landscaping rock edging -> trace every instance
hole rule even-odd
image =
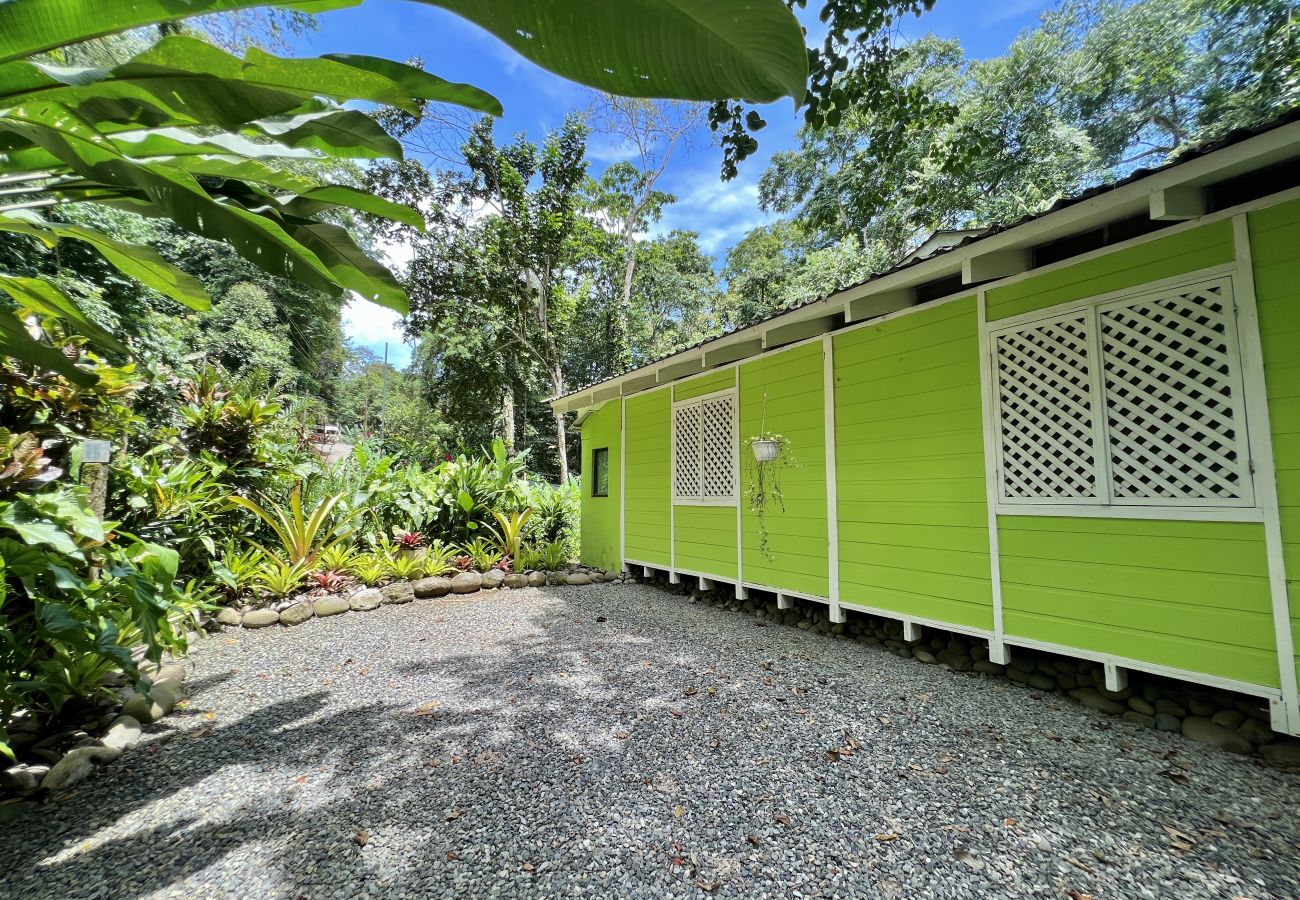
[[[432,576],[410,581],[394,582],[378,587],[362,587],[348,594],[328,594],[313,598],[303,596],[277,604],[278,608],[236,609],[228,606],[218,611],[212,621],[221,626],[255,629],[277,625],[292,627],[305,623],[314,618],[324,618],[352,611],[371,611],[382,605],[405,604],[418,599],[459,598],[482,591],[519,589],[527,587],[558,586],[581,586],[604,583],[632,583],[632,575],[614,573],[591,567],[579,566],[563,571],[530,571],[513,574],[494,569],[487,573],[461,572],[451,576]]]
[[[145,694],[130,688],[122,692],[120,707],[98,718],[98,726],[88,723],[80,729],[49,734],[31,746],[50,764],[27,762],[14,764],[0,770],[0,797],[8,793],[20,801],[11,805],[17,808],[32,805],[31,798],[41,794],[49,795],[66,790],[133,749],[142,740],[144,726],[156,722],[172,712],[184,697],[185,664],[173,662],[155,667],[142,665],[144,679],[150,686]],[[101,735],[94,737],[87,731],[92,728]],[[63,751],[54,750],[59,746],[68,747]]]

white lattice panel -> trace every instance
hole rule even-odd
[[[1097,496],[1097,476],[1094,440],[1095,415],[1091,395],[1091,380],[1088,356],[1088,315],[1082,312],[996,336],[993,347],[1000,440],[1002,497],[1013,500],[1057,500],[1089,498]]]
[[[688,498],[697,497],[701,494],[701,407],[697,404],[677,407],[674,411],[674,492],[676,496]]]
[[[730,394],[702,401],[702,417],[701,425],[703,454],[702,493],[703,498],[723,499],[732,497],[736,494],[735,447],[736,442],[734,430],[735,400]]]
[[[1240,382],[1230,282],[1224,279],[1145,296],[1100,310],[1103,383],[1112,494],[1117,501],[1153,498],[1168,500],[1232,501],[1249,497],[1248,474],[1244,467],[1244,423],[1240,421]]]

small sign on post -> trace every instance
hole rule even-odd
[[[81,484],[89,489],[89,502],[95,513],[102,519],[105,512],[108,484],[108,464],[111,457],[111,444],[109,440],[85,438],[82,442],[82,461]]]
[[[111,453],[111,446],[110,441],[102,439],[93,439],[87,438],[82,441],[83,455],[83,463],[98,464],[106,464],[110,461]]]

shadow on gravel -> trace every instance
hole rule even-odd
[[[1076,763],[1035,764],[1034,752],[1059,752],[1060,739],[1018,732],[999,719],[999,706],[1019,690],[885,659],[867,649],[811,639],[792,629],[757,629],[718,610],[645,601],[645,612],[619,616],[619,625],[600,621],[622,599],[642,605],[632,590],[615,600],[572,601],[560,590],[497,634],[475,632],[476,604],[408,607],[398,613],[414,640],[383,643],[374,634],[338,632],[349,654],[371,653],[321,685],[319,677],[299,696],[205,722],[205,693],[258,693],[267,682],[247,670],[206,671],[201,655],[186,715],[152,729],[153,739],[65,797],[6,826],[23,830],[0,841],[0,898],[132,897],[164,891],[210,866],[233,874],[222,885],[223,896],[263,897],[267,880],[244,886],[239,879],[270,867],[287,898],[313,900],[366,890],[373,897],[472,895],[492,883],[506,896],[570,893],[578,868],[526,869],[591,838],[604,864],[652,894],[701,894],[692,883],[725,885],[720,894],[747,897],[792,877],[814,846],[823,869],[864,864],[855,883],[840,882],[825,892],[890,895],[909,840],[925,841],[932,864],[952,869],[972,896],[1003,896],[994,871],[953,862],[957,849],[975,845],[985,859],[1015,858],[1066,884],[1088,883],[1059,852],[1034,858],[1009,823],[1026,818],[1080,830],[1060,850],[1077,856],[1096,833],[1133,846],[1181,818],[1182,788],[1155,775],[1141,806],[1125,808],[1124,791],[1082,753]],[[284,677],[303,679],[292,635],[252,636],[283,657]],[[197,799],[179,819],[151,821],[150,804],[182,791]],[[838,762],[824,758],[853,720],[862,748]],[[1241,845],[1199,865],[1251,870]],[[99,836],[131,813],[148,824],[121,836]],[[1286,835],[1261,835],[1261,845],[1271,856],[1287,853]],[[1071,713],[1085,743],[1112,739],[1085,729],[1090,720]],[[260,789],[237,792],[255,774]],[[686,868],[698,848],[701,869]],[[632,851],[617,838],[632,833]]]

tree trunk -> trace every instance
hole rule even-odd
[[[636,261],[636,249],[634,236],[631,231],[631,223],[628,223],[625,247],[626,259],[621,298],[618,310],[616,345],[617,358],[620,369],[625,369],[631,364],[630,347],[630,318],[631,302]]]
[[[516,444],[516,423],[514,388],[512,384],[507,386],[503,394],[502,408],[504,439],[508,450],[513,452]]]
[[[561,484],[567,482],[569,475],[569,470],[567,456],[567,440],[564,413],[555,411],[556,441],[560,480]],[[556,362],[552,371],[554,390],[554,396],[559,397],[564,391],[563,373],[560,364]]]

